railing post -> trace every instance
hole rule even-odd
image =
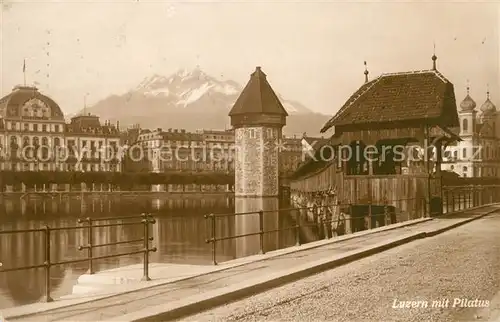
[[[320,223],[319,223],[324,235],[324,239],[330,239],[330,234],[327,227],[328,223],[327,224],[327,219],[326,214],[324,214],[320,216]],[[331,220],[330,222],[330,226],[332,224]]]
[[[455,212],[456,210],[456,205],[455,190],[453,189],[449,190],[451,191],[452,197],[452,212]]]
[[[295,217],[296,224],[295,227],[295,232],[296,246],[300,246],[301,245],[300,238],[300,219],[301,215],[300,212],[300,208],[298,208]]]
[[[51,275],[50,277],[51,259],[51,248],[50,244],[51,240],[50,228],[47,224],[44,228],[44,254],[45,276],[45,294],[43,300],[45,302],[52,302],[53,300],[50,295],[50,281]]]
[[[372,218],[372,203],[370,199],[368,206],[368,228],[369,230],[373,228],[372,225],[373,227]]]
[[[264,247],[264,221],[263,214],[264,216],[263,210],[262,210],[258,212],[259,216],[259,233],[260,245],[260,249],[259,253],[262,254],[266,253],[265,252]]]
[[[446,197],[447,201],[446,212],[447,214],[451,212],[452,212],[452,201],[453,203],[451,196],[451,190],[447,189],[446,192]]]
[[[388,206],[386,200],[384,203],[384,218],[385,226],[390,225],[388,224],[392,224],[391,223],[388,213]]]
[[[469,208],[472,208],[473,206],[473,189],[470,185],[469,187]]]
[[[212,245],[212,259],[213,265],[217,265],[216,254],[216,219],[214,215],[212,213],[211,215],[211,227]]]
[[[472,185],[471,188],[471,203],[472,207],[475,207],[476,197],[475,195],[476,191],[474,185]]]
[[[147,214],[144,213],[142,214],[143,218],[142,220],[143,226],[143,276],[141,280],[144,281],[149,281],[151,280],[149,276],[149,218]]]
[[[89,274],[94,274],[93,259],[93,221],[91,218],[87,217],[86,219],[88,227],[87,228],[88,240],[87,257],[88,255]]]

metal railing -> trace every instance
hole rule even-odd
[[[424,218],[428,213],[426,198],[408,198],[403,199],[384,201],[382,205],[370,203],[343,204],[339,203],[317,206],[290,208],[273,210],[218,214],[213,214],[204,215],[205,219],[210,220],[210,238],[206,239],[206,243],[211,243],[212,261],[213,265],[217,265],[217,242],[259,235],[259,254],[265,254],[266,250],[264,246],[264,235],[267,234],[294,230],[295,246],[300,246],[302,243],[300,236],[301,229],[307,227],[318,227],[321,234],[326,239],[333,237],[333,234],[342,235],[347,234],[347,222],[350,222],[350,233],[392,224],[413,219]],[[259,231],[235,235],[218,237],[217,234],[216,219],[221,217],[236,216],[255,215],[259,214]],[[294,212],[294,217],[295,225],[282,228],[265,230],[264,223],[264,214],[269,213],[279,214],[283,212]],[[398,213],[398,208],[392,205],[399,202],[401,207],[401,202],[412,203],[412,209]],[[307,223],[302,223],[304,215],[312,215],[313,219]],[[337,208],[338,218],[334,219],[329,219],[335,211],[331,208]],[[337,231],[341,223],[344,223],[345,231]],[[360,212],[359,206],[367,208]],[[418,217],[415,216],[420,209],[421,215]],[[406,220],[397,220],[402,218],[406,213]],[[335,223],[336,229],[332,228]]]
[[[469,185],[465,186],[449,186],[443,187],[442,193],[443,197],[443,212],[448,213],[489,204],[500,202],[500,185]]]
[[[331,227],[335,224],[338,229],[340,222],[351,223],[349,232],[345,223],[346,231],[342,235],[383,226],[420,218],[443,215],[471,208],[500,202],[500,185],[483,186],[450,186],[442,188],[442,198],[438,197],[432,197],[430,202],[427,198],[413,198],[383,201],[383,205],[368,203],[356,203],[342,204],[338,203],[319,206],[305,207],[273,210],[223,214],[211,214],[205,215],[205,219],[210,221],[210,237],[205,242],[211,244],[212,260],[213,264],[217,266],[217,242],[259,235],[259,253],[263,255],[266,251],[264,245],[264,235],[290,230],[294,230],[295,246],[301,246],[300,234],[301,228],[319,226],[319,233],[322,229],[325,240],[335,233],[340,233]],[[254,215],[259,214],[259,231],[229,236],[217,236],[216,219],[220,217]],[[281,213],[284,212],[294,212],[295,225],[282,228],[265,230],[264,223],[264,214],[269,213]],[[306,224],[302,223],[301,216],[316,210],[321,210],[317,215],[318,219]],[[338,219],[327,219],[335,212],[331,209],[337,207]],[[358,207],[366,207],[364,214],[355,214]],[[406,202],[406,206],[414,206],[410,209],[402,210],[401,202]],[[435,199],[439,200],[437,205],[432,205]],[[380,214],[380,207],[384,208]],[[406,219],[402,218],[406,212]],[[419,211],[421,215],[415,216]],[[399,202],[399,206],[393,206]],[[328,224],[333,225],[328,228]]]
[[[44,295],[41,301],[48,302],[53,302],[50,292],[50,280],[51,266],[88,262],[88,274],[95,274],[94,262],[99,260],[143,253],[143,281],[149,281],[149,252],[156,252],[156,247],[150,247],[150,243],[153,239],[150,233],[150,224],[156,224],[155,219],[149,214],[143,214],[138,216],[129,216],[102,218],[91,219],[93,218],[78,219],[78,223],[83,224],[82,226],[60,227],[50,227],[47,225],[42,228],[15,230],[0,230],[0,235],[7,234],[32,233],[43,233],[43,242],[44,250],[43,255],[44,259],[43,263],[39,264],[12,268],[0,266],[0,273],[33,269],[44,268],[45,274],[45,282]],[[55,262],[51,260],[51,233],[56,231],[79,230],[84,228],[87,238],[87,244],[78,246],[78,251],[87,250],[87,257],[85,258],[67,260]],[[96,228],[123,226],[136,226],[143,225],[143,238],[132,240],[125,240],[101,244],[94,244],[94,233]],[[93,256],[93,250],[102,247],[127,244],[135,243],[138,242],[143,242],[143,247],[138,250],[106,255],[98,256]],[[139,221],[99,224],[98,222],[116,220],[132,220],[135,219],[142,219]]]

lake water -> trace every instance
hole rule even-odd
[[[150,230],[155,240],[151,243],[159,249],[150,255],[151,262],[166,263],[181,263],[203,265],[211,265],[211,244],[206,244],[205,239],[210,238],[211,232],[209,223],[203,216],[209,213],[234,213],[235,202],[233,197],[222,196],[170,195],[163,198],[103,196],[99,197],[74,197],[63,199],[2,199],[0,205],[0,231],[40,228],[47,224],[50,228],[82,226],[77,223],[78,218],[90,217],[95,219],[116,216],[134,215],[146,212],[153,214],[157,222]],[[16,272],[0,272],[0,309],[36,302],[43,297],[45,285],[44,269],[30,269]],[[18,267],[42,264],[44,251],[43,233],[20,233],[16,234],[0,234],[0,261],[4,268]],[[78,246],[88,243],[85,229],[55,231],[51,233],[51,261],[55,262],[86,257],[86,250],[79,251]],[[79,276],[87,271],[88,263],[80,263],[52,266],[50,276],[51,294],[53,298],[71,293],[72,288]],[[136,240],[143,237],[143,225],[96,228],[94,232],[94,244],[101,244],[127,240]],[[217,218],[216,233],[219,237],[256,231],[255,216],[249,222],[229,216]],[[142,254],[138,254],[96,261],[93,266],[96,271],[134,264],[142,263]],[[217,260],[220,262],[236,258],[236,253],[241,254],[241,241],[227,240],[217,244]],[[288,247],[295,243],[294,230],[289,230],[274,234],[266,243],[266,250]],[[94,256],[138,250],[143,246],[141,242],[130,244],[101,247],[94,250]],[[295,224],[290,214],[283,212],[271,218],[273,229],[287,227]],[[255,237],[244,245],[251,245],[250,253],[256,253],[255,242]],[[117,220],[99,222],[99,224],[113,223]],[[280,202],[279,208],[288,206]]]

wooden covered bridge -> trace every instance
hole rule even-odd
[[[327,144],[316,149],[314,158],[309,158],[295,173],[290,184],[292,202],[299,206],[339,204],[349,206],[350,211],[367,212],[371,215],[387,205],[396,211],[405,212],[409,217],[417,218],[440,212],[442,196],[441,185],[441,160],[442,148],[451,143],[460,139],[456,133],[459,124],[453,84],[436,69],[436,57],[433,55],[433,68],[429,70],[384,74],[372,80],[368,80],[368,71],[365,70],[365,82],[347,101],[322,129],[323,133],[334,126],[335,132]],[[337,207],[335,212],[341,212],[343,208]]]

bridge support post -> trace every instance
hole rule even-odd
[[[260,210],[259,213],[259,237],[260,247],[259,254],[263,254],[265,253],[264,246],[264,214],[263,210]]]

